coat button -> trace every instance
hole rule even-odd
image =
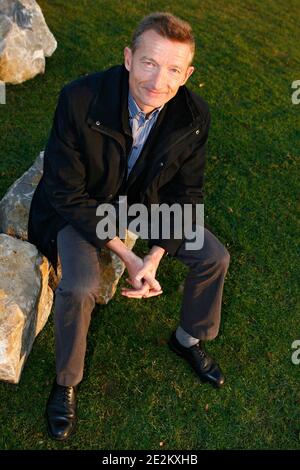
[[[197,131],[196,129],[196,134],[198,135],[200,133],[199,128]]]
[[[164,163],[162,162],[160,162],[160,167],[163,167],[164,165]]]
[[[95,125],[96,124],[98,126],[100,126],[101,122],[100,124],[100,121],[96,121]]]

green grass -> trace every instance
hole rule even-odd
[[[300,78],[299,23],[299,1],[293,0],[195,1],[87,1],[39,0],[47,22],[58,42],[57,51],[47,60],[46,73],[20,85],[7,87],[7,105],[0,105],[1,161],[0,197],[32,163],[40,150],[44,148],[50,127],[58,93],[63,85],[82,74],[99,70],[122,61],[122,49],[128,43],[132,29],[143,15],[155,10],[168,10],[192,22],[197,39],[196,71],[190,81],[191,89],[202,94],[210,104],[213,117],[206,174],[206,219],[213,231],[231,252],[231,263],[225,284],[221,330],[217,340],[209,343],[208,348],[221,364],[227,377],[227,385],[221,391],[202,385],[182,361],[167,350],[166,341],[178,322],[181,298],[180,288],[186,271],[176,260],[165,259],[158,274],[165,293],[159,298],[140,301],[122,298],[119,291],[112,302],[96,309],[90,330],[85,375],[79,394],[79,426],[76,435],[65,443],[55,443],[47,438],[43,415],[54,373],[54,345],[52,316],[36,341],[18,385],[0,383],[0,449],[159,449],[162,440],[166,449],[300,449],[300,419],[299,366],[291,363],[292,341],[300,338],[299,293],[297,282],[297,224],[296,220],[297,178],[299,171],[299,106],[291,104],[291,83]],[[139,242],[138,251],[144,251],[144,245]]]

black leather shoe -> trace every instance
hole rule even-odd
[[[55,380],[47,403],[46,412],[48,432],[51,438],[60,441],[67,439],[75,430],[77,418],[76,409],[76,387],[70,386],[62,386],[57,384],[56,380]]]
[[[188,348],[182,346],[178,341],[176,337],[176,333],[174,331],[168,343],[169,347],[173,351],[178,355],[184,358],[192,367],[200,379],[201,381],[210,383],[216,387],[220,387],[223,386],[225,379],[223,373],[219,367],[203,348],[200,340],[198,344]]]

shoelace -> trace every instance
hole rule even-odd
[[[202,348],[201,350],[201,346],[200,342],[194,346],[194,350],[198,353],[197,354],[200,358],[202,364],[204,364],[205,360],[207,359],[207,355],[205,351]]]
[[[62,403],[67,404],[71,404],[72,402],[72,388],[74,387],[69,387],[59,386],[59,389],[58,398]]]

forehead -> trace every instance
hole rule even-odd
[[[191,59],[191,48],[189,44],[171,40],[163,37],[154,31],[152,30],[148,30],[141,35],[139,39],[139,43],[135,53],[140,58],[144,56],[152,59],[159,63],[164,62],[181,65],[188,65]]]

